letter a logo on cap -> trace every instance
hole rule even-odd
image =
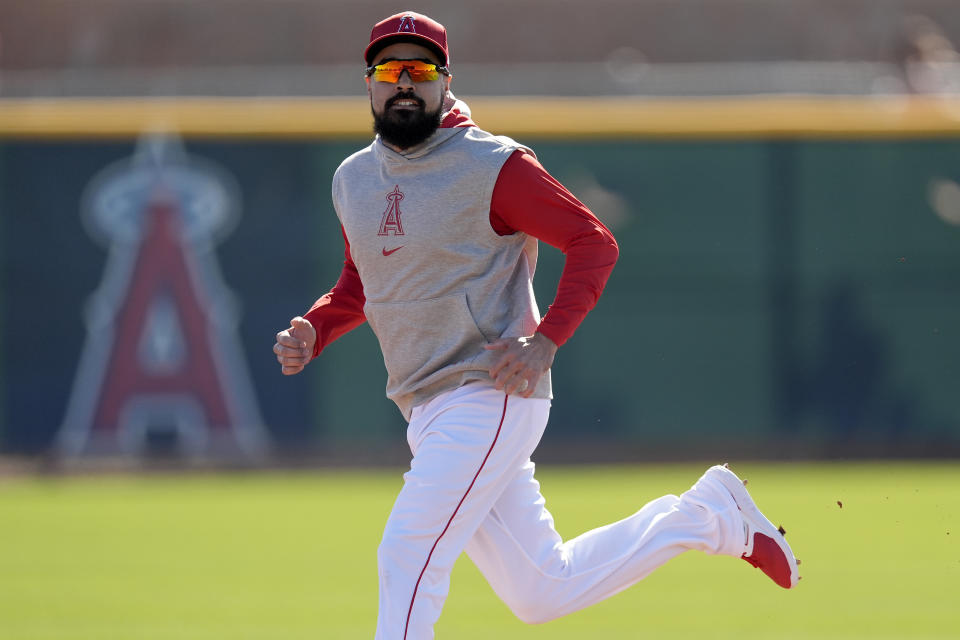
[[[407,32],[412,33],[416,33],[414,18],[408,15],[402,17],[400,24],[397,31],[398,33]]]

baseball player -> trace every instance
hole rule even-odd
[[[742,483],[726,466],[711,467],[686,493],[657,498],[626,519],[563,542],[546,509],[530,458],[546,426],[551,399],[550,370],[554,357],[598,299],[619,253],[609,229],[541,166],[532,150],[508,138],[487,133],[473,124],[468,106],[452,94],[449,50],[445,27],[425,15],[404,11],[375,24],[364,53],[367,87],[377,136],[370,145],[347,158],[333,175],[332,196],[345,241],[345,262],[338,282],[310,310],[277,334],[274,351],[285,375],[297,374],[331,342],[366,321],[379,339],[388,376],[386,391],[407,420],[412,461],[388,519],[378,551],[379,585],[378,640],[430,639],[448,592],[450,571],[464,550],[512,611],[526,623],[545,622],[600,601],[636,583],[671,558],[689,549],[744,558],[786,589],[797,584],[797,562],[780,532],[755,506]],[[539,239],[561,250],[567,256],[553,304],[541,319],[532,288]]]

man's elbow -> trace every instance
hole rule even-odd
[[[616,240],[610,231],[604,228],[601,233],[603,237],[603,241],[604,251],[611,267],[615,264],[619,256],[619,246]]]

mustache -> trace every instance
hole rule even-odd
[[[389,109],[391,107],[399,100],[412,100],[416,102],[421,109],[425,109],[425,101],[418,96],[412,93],[401,93],[389,98],[385,103],[385,108]]]

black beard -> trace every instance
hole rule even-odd
[[[374,132],[378,134],[384,142],[399,149],[406,149],[419,145],[430,137],[440,127],[442,106],[432,113],[426,112],[424,101],[414,94],[398,94],[385,102],[383,113],[379,115],[371,109],[374,119]],[[395,102],[402,99],[410,99],[418,102],[418,108],[409,110],[394,110],[390,108]]]

